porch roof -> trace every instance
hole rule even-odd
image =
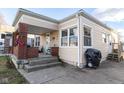
[[[37,28],[38,30],[38,26],[40,29],[41,27],[44,31],[45,30],[47,29],[47,31],[49,29],[54,30],[58,30],[58,23],[57,25],[58,21],[56,20],[45,16],[35,13],[34,13],[30,11],[23,9],[19,9],[19,10],[16,15],[15,19],[12,25],[15,27],[16,30],[18,28],[18,24],[20,23],[24,23],[29,25],[33,25],[30,27],[35,26],[37,26]],[[47,28],[45,29],[43,29],[43,28]]]
[[[56,31],[58,30],[47,29],[49,28],[40,27],[32,25],[28,25],[28,34],[32,34],[39,35],[49,32]]]
[[[58,23],[58,21],[57,20],[43,15],[32,12],[25,9],[19,8],[17,12],[14,20],[12,26],[15,26],[17,22],[18,22],[20,18],[23,14],[27,15],[41,19],[43,19],[51,22]]]

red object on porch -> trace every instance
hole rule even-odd
[[[59,48],[57,47],[51,47],[51,55],[54,56],[58,56]]]

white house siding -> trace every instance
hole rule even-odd
[[[112,42],[115,43],[119,43],[119,40],[118,33],[114,31],[111,31],[112,38]]]
[[[59,57],[65,62],[69,64],[74,65],[76,66],[78,58],[78,49],[76,48],[61,48],[60,46],[59,51]]]
[[[76,47],[72,47],[68,46],[64,47],[60,47],[62,46],[59,44],[60,48],[59,46],[59,57],[65,62],[76,66],[78,59],[78,48]],[[59,32],[61,32],[62,29],[67,29],[72,27],[77,26],[77,20],[78,19],[75,18],[71,19],[62,23],[59,24]],[[60,33],[58,34],[60,35]],[[59,40],[60,41],[60,37]],[[58,42],[60,43],[62,42]]]
[[[57,31],[51,31],[50,34],[50,47],[58,47],[59,45],[59,32]],[[40,38],[40,48],[43,47],[45,48],[46,44],[46,33],[45,33],[41,35]],[[53,40],[53,38],[54,38],[54,39]]]
[[[100,50],[102,54],[102,61],[105,60],[109,52],[108,42],[106,43],[105,44],[102,40],[102,35],[104,32],[107,36],[108,34],[112,35],[110,30],[107,29],[89,20],[82,16],[80,16],[80,27],[79,25],[80,29],[79,27],[80,31],[80,65],[83,65],[81,64],[85,65],[85,63],[86,63],[84,54],[86,50],[86,49],[90,48],[94,48]],[[63,61],[73,65],[76,65],[78,61],[78,46],[77,48],[69,47],[61,47],[60,45],[59,51],[59,55],[60,57]],[[85,47],[84,45],[83,34],[84,36],[83,29],[84,25],[88,26],[92,28],[91,34],[92,38],[92,46],[90,47]],[[62,29],[66,29],[70,28],[74,26],[77,26],[77,28],[79,23],[79,19],[75,17],[75,18],[72,19],[65,22],[59,24],[59,28],[60,32],[59,30],[60,33]],[[112,37],[112,43],[114,38],[115,40],[115,37]],[[116,33],[115,35],[117,35]],[[116,37],[117,39],[117,36]]]
[[[41,47],[45,48],[45,47],[46,42],[45,44],[46,40],[45,34],[42,34],[40,38],[40,47],[43,48]]]
[[[81,32],[80,36],[81,40],[80,38],[81,42],[81,46],[80,51],[84,51],[82,52],[84,53],[79,55],[82,57],[82,63],[85,64],[85,61],[84,54],[87,48],[94,48],[100,50],[102,54],[102,60],[106,60],[104,59],[106,58],[108,53],[108,47],[109,49],[108,44],[109,43],[103,43],[102,38],[102,33],[108,34],[112,34],[110,33],[112,32],[107,29],[89,20],[83,17],[81,17],[81,23],[80,28],[81,26],[80,34]],[[83,32],[82,34],[83,30],[84,29],[82,29],[84,25],[86,25],[92,28],[91,35],[92,33],[92,46],[90,47],[85,47],[83,44]]]
[[[58,47],[59,45],[59,31],[54,31],[50,32],[50,38],[51,42],[50,40],[50,46],[53,47]]]

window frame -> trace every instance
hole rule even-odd
[[[68,29],[62,29],[60,33],[61,33],[60,36],[60,46],[63,47],[67,47],[68,45]],[[65,36],[63,37],[67,37],[67,46],[62,46],[62,37],[63,39],[62,35],[62,31],[64,31],[67,30],[67,36]]]
[[[93,33],[92,32],[93,28],[91,26],[87,25],[83,25],[83,48],[92,48],[93,46]],[[91,36],[90,34],[91,40],[91,46],[85,46],[84,43],[84,38],[86,35],[84,35],[84,27],[86,27],[90,28],[90,32]],[[87,37],[88,37],[89,36],[87,36]]]
[[[77,25],[73,25],[73,26],[68,27],[60,30],[59,36],[60,34],[60,38],[59,41],[60,39],[59,47],[62,48],[78,48],[78,44],[77,46],[69,46],[69,38],[70,30],[71,28],[75,28],[76,27],[77,29]],[[61,44],[62,32],[63,30],[67,30],[68,31],[67,38],[67,46],[62,46]],[[78,29],[77,30],[78,32]]]
[[[70,29],[69,27],[69,47],[77,47],[78,45],[78,32],[77,27],[71,27]],[[76,36],[76,35],[71,35],[73,36],[70,35],[70,31],[71,29],[75,29],[76,28],[77,34],[77,44],[76,46],[71,46],[70,43],[70,37],[72,37]]]
[[[108,43],[107,39],[107,35],[108,34],[104,33],[102,33],[102,42],[103,44],[107,44]],[[103,34],[105,35],[105,38],[104,38],[106,41],[107,42],[104,41],[103,43]]]
[[[35,35],[35,40],[34,44],[35,42],[35,47],[40,47],[40,39],[41,39],[40,35]],[[38,46],[38,44],[39,44],[39,45]]]

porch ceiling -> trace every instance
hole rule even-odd
[[[35,26],[31,25],[29,25],[28,28],[28,34],[33,34],[40,35],[44,33],[55,31],[58,31],[56,30],[50,29],[42,27]]]

